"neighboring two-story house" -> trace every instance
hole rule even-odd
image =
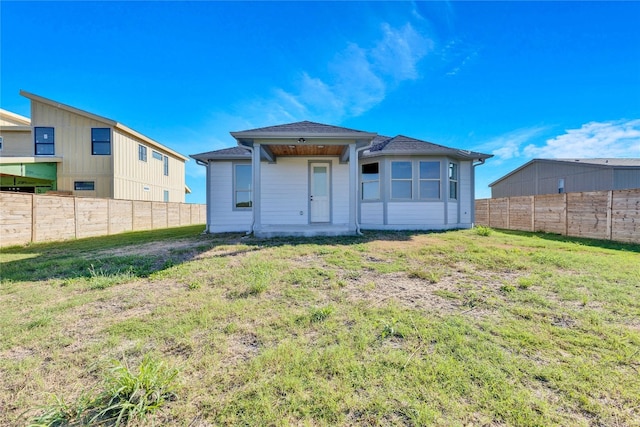
[[[31,119],[0,109],[0,190],[41,194],[52,191],[78,196],[119,199],[176,202],[185,202],[185,193],[190,191],[185,184],[185,164],[187,157],[120,123],[22,90],[20,94],[31,100]]]

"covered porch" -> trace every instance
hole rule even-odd
[[[357,230],[358,179],[358,150],[368,147],[375,134],[307,122],[296,123],[296,128],[274,129],[279,127],[232,133],[241,147],[247,147],[251,152],[253,233],[259,237],[288,236],[331,236],[355,234]]]

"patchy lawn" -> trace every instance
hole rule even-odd
[[[260,240],[240,235],[201,235],[202,227],[187,227],[0,250],[0,425],[24,425],[62,401],[72,404],[100,391],[105,377],[115,362],[134,368],[150,358],[178,370],[173,398],[139,424],[199,426],[220,425],[583,425],[640,426],[640,247],[542,234],[495,231],[482,235],[473,230],[432,233],[365,233],[364,237]]]

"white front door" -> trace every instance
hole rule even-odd
[[[330,180],[329,173],[330,169],[328,163],[310,163],[310,175],[311,179],[310,186],[310,222],[330,222]]]

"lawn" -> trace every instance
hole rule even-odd
[[[86,423],[88,396],[102,396],[114,372],[136,372],[150,360],[169,370],[172,382],[157,411],[130,421],[137,425],[359,425],[640,426],[640,246],[521,232],[463,230],[438,233],[367,233],[360,237],[261,240],[239,235],[202,235],[200,226],[0,249],[0,425],[26,425],[51,413],[71,426]]]

